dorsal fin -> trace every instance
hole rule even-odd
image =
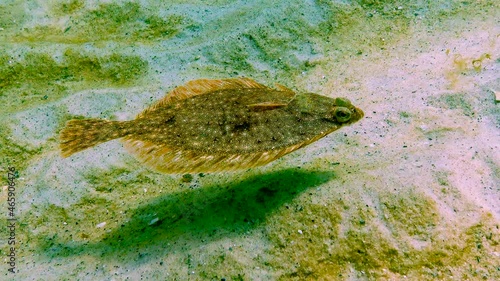
[[[175,88],[163,98],[153,105],[142,112],[136,117],[139,118],[152,111],[169,103],[208,93],[220,90],[250,88],[271,89],[264,85],[260,84],[252,79],[243,77],[241,78],[219,79],[199,79],[191,81],[182,86],[179,86]]]

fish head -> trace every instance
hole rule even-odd
[[[334,99],[332,104],[328,112],[326,117],[329,121],[337,123],[343,125],[349,125],[358,121],[364,116],[364,112],[360,109],[356,107],[346,98],[339,98]]]
[[[360,109],[356,107],[346,98],[339,97],[333,98],[312,93],[305,93],[303,94],[298,94],[290,104],[288,108],[292,109],[300,115],[305,115],[310,116],[314,119],[318,120],[319,119],[324,121],[327,123],[327,127],[333,124],[335,125],[334,127],[339,128],[343,126],[352,124],[360,120],[364,116],[364,112]]]

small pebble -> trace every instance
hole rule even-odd
[[[157,217],[153,219],[149,222],[148,226],[149,225],[152,225],[159,221],[159,218]]]

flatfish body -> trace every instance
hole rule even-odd
[[[67,157],[74,153],[112,139],[121,138],[126,149],[151,168],[167,173],[187,173],[228,171],[253,167],[263,165],[319,139],[343,126],[354,123],[363,117],[363,111],[353,106],[346,98],[332,98],[310,93],[298,94],[279,84],[275,90],[247,78],[215,80],[201,79],[189,82],[185,85],[176,88],[164,98],[138,115],[136,119],[129,121],[112,121],[96,119],[70,120],[60,134],[62,156]]]

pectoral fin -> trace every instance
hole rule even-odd
[[[247,105],[248,108],[252,111],[260,112],[261,111],[273,110],[275,109],[284,107],[288,105],[288,104],[283,103],[271,102],[262,102],[264,103],[260,103]]]

